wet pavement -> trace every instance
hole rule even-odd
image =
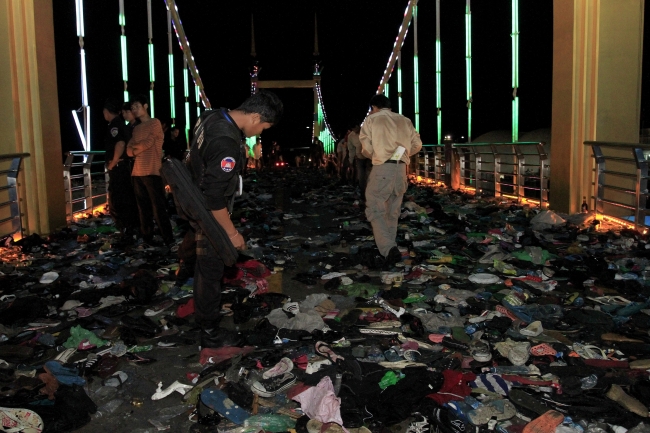
[[[111,219],[100,215],[84,219],[45,240],[33,235],[14,244],[7,238],[0,250],[0,360],[0,405],[5,425],[23,422],[30,410],[40,415],[48,432],[265,431],[341,431],[341,423],[351,432],[441,431],[445,433],[498,430],[503,433],[623,433],[627,428],[645,432],[650,401],[649,268],[646,236],[585,214],[562,215],[492,197],[480,198],[427,185],[411,185],[405,197],[397,238],[403,260],[387,265],[373,246],[372,230],[363,217],[356,188],[308,170],[288,169],[270,174],[251,173],[245,180],[245,195],[237,200],[233,219],[250,246],[235,267],[226,272],[222,327],[238,332],[236,346],[199,349],[200,329],[194,325],[190,280],[177,274],[177,248],[124,242],[114,232]],[[184,222],[173,220],[178,243],[183,236]],[[192,415],[200,396],[200,410]]]

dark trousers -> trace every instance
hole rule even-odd
[[[173,242],[173,234],[170,221],[165,209],[165,193],[161,176],[151,175],[148,176],[133,176],[133,183],[140,219],[141,234],[145,240],[150,241],[153,236],[154,220],[158,226],[163,238],[166,243]]]
[[[364,201],[366,200],[366,189],[367,185],[368,177],[372,168],[372,161],[369,159],[362,159],[356,158],[355,161],[357,172],[357,177],[361,196]]]
[[[224,272],[224,263],[210,242],[201,232],[189,229],[179,249],[179,256],[185,261],[188,266],[195,260],[193,288],[195,306],[196,322],[206,329],[217,327],[221,318],[220,312],[221,306],[221,282]]]
[[[115,220],[117,228],[121,230],[130,230],[137,229],[140,225],[138,210],[131,177],[130,168],[127,161],[122,161],[115,167],[109,171],[109,182],[108,186],[109,198],[108,200],[110,216]]]

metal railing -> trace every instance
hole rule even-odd
[[[421,150],[416,157],[415,162],[415,174],[424,178],[431,179],[440,182],[444,182],[445,170],[445,146],[436,144],[424,144]]]
[[[448,143],[444,145],[424,145],[416,160],[416,174],[422,177],[445,183],[450,188],[453,179],[458,180],[460,188],[474,188],[478,196],[488,194],[496,196],[513,195],[520,201],[524,199],[538,200],[542,208],[548,207],[549,183],[549,158],[542,142],[518,142],[514,143]]]
[[[10,154],[0,155],[0,176],[6,177],[6,185],[0,186],[0,226],[0,236],[14,235],[19,232],[22,238],[23,230],[21,206],[18,185],[18,176],[21,170],[22,160],[31,155],[28,153],[21,153],[17,154]],[[4,183],[0,181],[0,184]]]
[[[92,213],[96,207],[107,202],[108,196],[107,186],[108,184],[108,171],[106,170],[104,158],[106,152],[102,151],[75,151],[66,153],[66,159],[64,163],[64,184],[66,199],[66,218],[69,223],[73,221],[73,216],[75,213],[88,211]]]
[[[648,214],[647,200],[650,195],[648,188],[648,163],[647,159],[650,154],[650,145],[635,143],[622,143],[587,141],[583,144],[591,147],[594,165],[592,171],[593,175],[591,184],[594,188],[591,198],[596,212],[600,214],[612,216],[630,221],[637,230],[650,225],[645,221]]]

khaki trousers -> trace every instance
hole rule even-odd
[[[391,248],[396,246],[397,227],[403,196],[407,189],[406,164],[396,164],[386,163],[379,165],[374,165],[369,176],[366,192],[366,217],[372,226],[376,244],[379,251],[383,256],[387,256]]]

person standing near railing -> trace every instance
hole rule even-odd
[[[109,99],[104,103],[103,114],[108,124],[104,138],[106,167],[109,173],[108,196],[108,206],[111,217],[115,220],[116,226],[122,233],[125,240],[132,240],[135,229],[139,226],[139,220],[136,201],[131,180],[131,169],[129,163],[126,159],[126,125],[120,114],[120,105],[114,99]]]
[[[173,241],[173,234],[170,221],[166,212],[165,191],[160,173],[162,157],[163,131],[159,119],[151,118],[148,112],[148,98],[144,95],[138,95],[132,99],[131,112],[141,122],[135,126],[132,137],[127,146],[127,155],[135,158],[133,169],[131,174],[140,217],[140,227],[142,236],[145,242],[151,243],[153,239],[154,219],[158,226],[165,244],[170,245]]]
[[[353,154],[357,173],[357,177],[360,191],[360,197],[363,202],[362,209],[366,201],[366,191],[368,178],[369,174],[372,169],[372,165],[370,159],[363,155],[362,150],[362,145],[360,141],[360,127],[357,123],[348,136],[348,145],[349,151]]]
[[[385,257],[385,265],[392,265],[402,259],[396,241],[398,220],[403,197],[408,185],[406,169],[410,156],[416,154],[422,147],[420,136],[409,119],[397,113],[392,113],[390,100],[385,95],[374,95],[370,101],[370,112],[361,129],[360,138],[363,155],[372,161],[373,167],[369,177],[366,193],[367,200],[365,213],[368,221],[371,223],[376,244],[381,255]]]

